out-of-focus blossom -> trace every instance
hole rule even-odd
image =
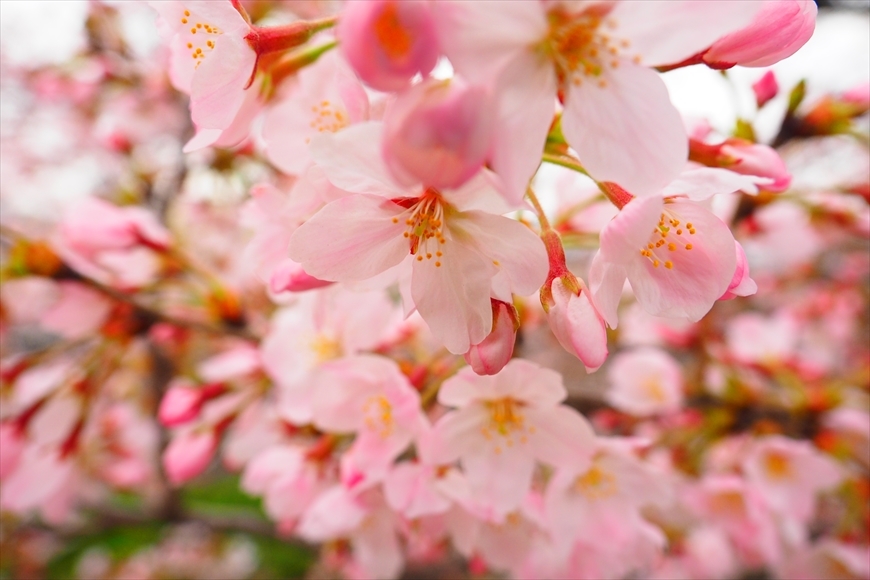
[[[396,91],[406,88],[417,73],[425,76],[434,68],[440,54],[440,49],[432,12],[440,7],[432,5],[428,1],[406,2],[395,0],[376,0],[349,4],[343,13],[337,32],[342,52],[357,74],[367,85],[382,91]]]
[[[650,348],[641,348],[617,354],[608,366],[608,377],[611,387],[607,394],[608,401],[615,407],[625,412],[640,416],[677,411],[683,404],[683,379],[679,363],[664,351]]]
[[[496,514],[504,515],[517,508],[530,487],[536,461],[567,467],[583,465],[592,454],[593,432],[584,418],[574,410],[559,404],[567,396],[558,374],[529,362],[517,359],[512,361],[497,375],[491,377],[475,375],[470,369],[461,371],[442,385],[438,395],[440,404],[457,408],[440,419],[434,426],[427,462],[446,463],[459,459],[475,496],[486,499]]]
[[[383,154],[392,175],[402,184],[423,183],[435,188],[457,188],[472,177],[481,169],[490,149],[494,127],[494,114],[488,90],[482,86],[469,84],[457,77],[449,80],[430,80],[417,85],[402,93],[391,106],[384,120]]]

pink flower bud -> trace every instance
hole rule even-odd
[[[492,299],[493,315],[493,324],[491,333],[480,343],[471,347],[464,355],[465,359],[476,373],[480,375],[493,375],[498,373],[512,358],[517,331],[519,324],[516,311],[512,305]]]
[[[179,485],[199,475],[208,465],[216,449],[218,441],[215,431],[210,430],[205,432],[198,432],[192,431],[178,435],[171,441],[163,454],[163,467],[170,482],[174,485]]]
[[[814,0],[776,0],[765,3],[748,26],[719,39],[707,50],[703,57],[704,62],[715,68],[727,68],[734,65],[757,67],[769,66],[792,55],[809,40],[814,30],[817,8]]]
[[[762,107],[777,95],[779,88],[776,78],[772,70],[769,70],[756,82],[752,86],[756,99],[756,103],[758,108]]]
[[[445,81],[432,79],[413,87],[400,95],[386,116],[383,146],[383,156],[394,176],[400,181],[409,185],[422,182],[426,186],[438,188],[451,188],[460,186],[480,170],[489,152],[494,128],[494,110],[486,88],[467,84],[455,78]]]
[[[722,145],[720,152],[733,162],[726,167],[731,171],[742,174],[769,178],[774,179],[772,183],[762,185],[761,188],[772,192],[783,192],[789,187],[792,177],[784,162],[777,152],[767,145],[757,144],[736,140],[732,140]]]
[[[374,0],[362,2],[348,2],[344,11],[337,32],[342,52],[359,77],[373,88],[384,91],[396,91],[407,87],[416,74],[426,75],[435,67],[440,51],[435,29],[428,2],[410,2],[382,0]]]
[[[553,304],[549,305],[548,320],[552,332],[566,351],[578,357],[590,372],[598,369],[604,362],[608,355],[606,331],[604,320],[591,299],[591,295],[583,283],[578,280],[581,289],[576,293],[569,289],[561,278],[557,278],[552,281],[551,289]]]
[[[204,401],[203,390],[194,387],[192,383],[183,379],[176,379],[171,383],[160,404],[158,415],[159,421],[167,427],[180,425],[188,422],[197,417]]]

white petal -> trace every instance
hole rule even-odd
[[[569,143],[577,152],[581,163],[596,180],[616,182],[634,195],[647,195],[656,193],[676,178],[684,168],[688,155],[688,141],[681,117],[671,102],[665,85],[656,71],[621,60],[617,68],[606,67],[600,77],[580,77],[580,86],[570,85],[562,121],[563,131]]]

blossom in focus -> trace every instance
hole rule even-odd
[[[225,129],[232,125],[248,94],[245,89],[253,75],[258,55],[245,38],[251,31],[251,26],[229,1],[211,2],[207,1],[186,0],[148,3],[160,14],[158,25],[162,35],[170,41],[170,77],[174,88],[191,95],[191,117],[202,135],[198,135],[198,145],[205,146],[217,141]]]
[[[735,239],[727,225],[699,204],[678,198],[647,197],[633,199],[601,232],[601,247],[593,262],[590,277],[593,291],[606,321],[613,328],[617,322],[617,307],[623,284],[627,278],[639,302],[648,313],[658,316],[685,317],[695,322],[703,317],[728,288],[735,273],[736,263]]]
[[[396,266],[411,270],[411,295],[415,306],[434,334],[452,352],[460,355],[485,339],[492,329],[491,297],[510,303],[512,293],[527,295],[536,291],[546,276],[546,254],[540,239],[524,225],[494,213],[508,210],[482,174],[458,189],[438,190],[424,185],[411,189],[395,184],[373,144],[381,143],[381,124],[369,123],[354,126],[337,134],[325,135],[312,145],[312,155],[334,185],[354,194],[329,203],[295,231],[290,240],[290,258],[302,264],[308,274],[320,279],[347,282],[366,280]]]
[[[652,194],[679,174],[687,157],[687,141],[681,118],[671,103],[663,81],[651,67],[680,61],[710,46],[715,39],[748,25],[759,6],[751,1],[736,7],[732,2],[705,1],[701,2],[620,2],[583,4],[556,2],[453,2],[440,5],[437,18],[444,51],[457,71],[464,77],[492,83],[497,100],[497,120],[491,164],[504,183],[507,199],[518,202],[537,167],[553,119],[557,93],[564,104],[561,126],[566,139],[590,174],[599,181],[614,181],[637,195]]]

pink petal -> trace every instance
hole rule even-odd
[[[470,211],[457,215],[455,221],[456,227],[470,236],[472,244],[477,247],[480,253],[497,263],[496,267],[507,275],[512,292],[525,296],[537,292],[546,279],[548,270],[548,261],[545,247],[540,238],[525,225],[515,220],[479,211]]]
[[[717,40],[704,55],[705,62],[714,63],[729,63],[752,67],[769,66],[793,54],[807,42],[812,35],[818,10],[814,0],[776,0],[766,2],[750,24]]]
[[[226,129],[232,124],[245,99],[245,87],[252,73],[256,59],[256,54],[241,37],[225,35],[215,43],[215,48],[203,61],[194,74],[191,90],[191,111],[192,119],[198,128],[209,128]],[[257,90],[253,87],[247,90]]]
[[[596,180],[615,182],[636,196],[656,193],[679,175],[686,163],[688,154],[688,141],[681,117],[670,101],[667,89],[658,74],[653,70],[625,61],[620,61],[618,68],[605,68],[600,78],[603,87],[593,78],[582,78],[579,86],[569,86],[562,122],[563,131],[570,145],[575,149],[582,164]]]
[[[491,331],[492,317],[490,298],[490,281],[495,274],[496,267],[471,249],[463,245],[454,237],[440,247],[443,254],[440,258],[440,266],[435,265],[435,260],[414,260],[411,287],[413,300],[419,312],[437,339],[443,342],[447,349],[454,354],[466,353],[471,345],[480,343]]]
[[[498,100],[498,106],[491,160],[491,167],[503,183],[503,193],[509,203],[518,203],[523,199],[529,182],[539,165],[546,138],[555,113],[556,78],[552,65],[535,52],[521,52],[508,65],[499,76],[494,92]],[[525,4],[523,1],[512,4]]]
[[[461,461],[462,466],[471,487],[473,495],[477,501],[493,511],[496,518],[500,518],[517,509],[531,488],[532,477],[535,466],[535,461],[528,451],[528,447],[524,445],[512,448],[504,448],[501,453],[494,453],[488,448],[482,453],[464,452]]]
[[[557,405],[567,397],[567,392],[564,387],[561,375],[555,371],[523,359],[513,359],[502,372],[495,377],[495,386],[492,399],[508,397],[534,407],[552,407]]]
[[[290,258],[301,264],[308,274],[322,280],[335,281],[356,281],[370,278],[400,263],[409,253],[409,244],[402,235],[407,226],[402,219],[398,219],[404,209],[382,198],[368,195],[354,195],[331,202],[296,230],[289,240],[289,252]]]

